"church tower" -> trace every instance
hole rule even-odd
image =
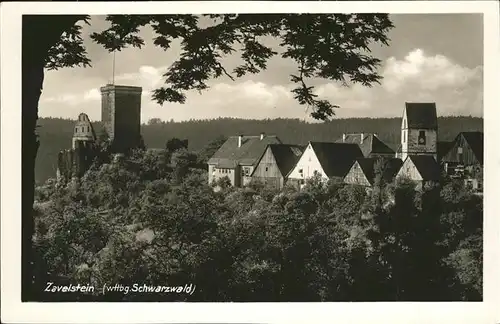
[[[105,129],[114,147],[117,152],[124,152],[130,149],[138,147],[141,142],[141,133],[140,129],[141,121],[141,102],[142,88],[140,87],[109,84],[100,88],[102,104],[101,110],[102,114],[102,120]]]
[[[434,103],[405,103],[405,108],[403,113],[401,129],[401,158],[403,161],[410,155],[424,155],[433,156],[437,161],[437,136],[438,130],[436,104]]]

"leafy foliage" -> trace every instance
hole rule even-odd
[[[381,64],[380,60],[371,56],[369,45],[373,43],[388,45],[387,33],[393,26],[386,14],[337,14],[333,15],[303,14],[231,14],[217,15],[213,14],[200,16],[186,15],[109,15],[105,18],[112,26],[101,32],[94,32],[90,37],[109,51],[119,51],[128,46],[140,48],[146,43],[139,35],[140,28],[150,24],[156,35],[153,40],[154,45],[168,51],[174,40],[181,40],[181,54],[165,74],[165,86],[153,91],[153,99],[159,103],[170,102],[184,103],[186,99],[186,91],[194,89],[200,92],[209,88],[207,81],[224,76],[234,80],[248,74],[255,74],[266,69],[268,60],[276,55],[295,61],[298,66],[298,73],[291,76],[291,81],[298,86],[292,91],[298,102],[311,108],[311,114],[315,119],[328,120],[334,115],[334,108],[339,107],[325,100],[318,99],[313,86],[306,85],[307,79],[314,78],[322,78],[340,82],[345,85],[352,83],[360,83],[366,87],[381,81],[376,69]],[[243,63],[228,72],[222,63],[224,58],[239,52]],[[265,45],[263,40],[273,38],[279,40],[279,48],[274,49]]]
[[[287,187],[280,191],[262,186],[235,188],[224,186],[218,192],[208,185],[206,171],[197,168],[195,153],[182,149],[170,156],[157,151],[138,151],[105,164],[98,163],[77,183],[63,188],[50,181],[45,185],[46,199],[37,205],[35,244],[39,279],[59,283],[90,283],[100,288],[104,283],[164,285],[196,284],[195,294],[99,293],[91,295],[51,294],[43,298],[50,300],[155,301],[280,301],[482,300],[482,200],[451,181],[443,187],[429,186],[416,190],[412,182],[388,183],[378,182],[372,190],[356,186],[311,179],[301,191]]]
[[[45,68],[49,70],[55,70],[60,68],[80,66],[85,67],[90,67],[91,60],[87,56],[86,48],[85,49],[81,32],[82,32],[82,25],[74,24],[64,31],[57,43],[53,46],[49,48],[48,53],[46,57]],[[87,16],[74,16],[75,21],[77,20],[81,20],[88,25],[90,24],[90,18]]]
[[[141,150],[112,158],[104,137],[100,158],[81,180],[64,187],[50,182],[42,189],[41,202],[35,206],[34,258],[24,257],[23,270],[34,260],[36,287],[42,288],[45,282],[72,283],[88,282],[99,287],[111,282],[129,285],[136,282],[148,282],[155,285],[195,283],[199,288],[193,296],[170,294],[161,295],[162,300],[229,301],[419,300],[436,298],[469,299],[480,298],[481,272],[476,270],[481,266],[480,227],[471,235],[468,223],[452,217],[456,229],[445,238],[428,234],[427,227],[439,228],[439,214],[451,206],[428,207],[439,202],[434,189],[416,194],[405,184],[378,188],[386,197],[394,193],[394,203],[373,207],[371,220],[361,218],[369,205],[362,189],[335,183],[326,185],[312,180],[304,191],[298,192],[288,188],[279,193],[257,188],[236,189],[225,186],[217,193],[207,185],[206,172],[197,168],[198,155],[182,148],[171,155]],[[295,60],[299,71],[290,78],[297,85],[292,94],[298,102],[311,108],[311,116],[325,121],[333,116],[336,105],[315,96],[313,87],[307,85],[308,79],[320,77],[345,84],[356,83],[368,86],[381,80],[376,70],[381,62],[369,54],[368,43],[388,44],[387,33],[393,26],[386,14],[356,15],[281,15],[204,15],[208,26],[202,26],[200,17],[188,15],[166,16],[111,15],[107,17],[112,27],[92,35],[93,40],[113,52],[128,46],[141,48],[145,42],[137,35],[141,27],[151,25],[156,33],[154,44],[167,50],[174,39],[181,40],[181,54],[164,76],[166,86],[153,91],[153,99],[162,104],[169,101],[184,103],[187,90],[206,91],[208,80],[224,76],[233,79],[264,70],[269,59],[276,55]],[[49,69],[89,64],[81,38],[81,28],[74,24],[87,16],[37,17],[27,17],[23,35],[23,80],[36,80],[23,86],[24,138],[35,140],[34,132],[43,77],[42,64]],[[111,293],[97,295],[51,294],[43,298],[49,300],[158,300],[158,295]],[[243,63],[229,73],[221,63],[224,57],[240,51]],[[33,170],[35,149],[23,155],[23,164]],[[469,208],[478,208],[473,199],[465,194],[464,214],[469,216]],[[263,38],[278,39],[281,52],[264,45]],[[453,251],[443,248],[443,239],[454,242]],[[23,213],[23,228],[28,227],[31,214]],[[30,229],[23,232],[25,244],[31,240]],[[33,278],[29,272],[23,273],[23,281]],[[407,272],[414,276],[407,280],[401,275]],[[431,254],[430,260],[422,257],[424,251]],[[366,287],[375,287],[367,296]],[[34,179],[27,178],[24,188]]]

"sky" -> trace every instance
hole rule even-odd
[[[335,110],[337,118],[362,117],[401,117],[405,102],[436,102],[439,116],[462,115],[483,116],[483,20],[481,14],[395,14],[389,16],[395,27],[389,32],[390,46],[372,45],[372,54],[383,62],[378,71],[383,78],[381,84],[368,88],[357,84],[346,87],[328,80],[314,80],[319,99],[327,99],[341,107]],[[152,118],[177,121],[226,117],[255,119],[278,118],[298,118],[310,121],[309,112],[295,101],[290,90],[295,85],[289,82],[289,75],[295,72],[294,62],[277,57],[270,60],[267,69],[259,74],[246,76],[233,82],[227,77],[209,81],[210,89],[201,93],[189,91],[186,104],[166,103],[162,106],[151,100],[151,90],[162,86],[162,75],[181,52],[178,45],[166,52],[152,44],[153,30],[146,28],[140,31],[146,43],[142,49],[127,49],[115,54],[115,84],[141,86],[143,90],[141,117],[143,124]],[[92,121],[100,120],[100,87],[111,82],[113,73],[113,55],[90,40],[90,33],[107,28],[104,16],[92,16],[91,26],[84,26],[83,33],[88,55],[92,62],[92,68],[67,68],[55,71],[46,71],[39,112],[40,117],[56,117],[76,119],[80,112],[87,113]],[[240,62],[238,54],[225,59],[224,64],[231,68]]]

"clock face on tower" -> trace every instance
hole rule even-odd
[[[425,145],[426,143],[426,136],[425,131],[421,130],[423,131],[419,131],[418,141],[418,145]]]

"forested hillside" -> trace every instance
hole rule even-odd
[[[198,151],[212,141],[222,136],[257,134],[263,132],[267,134],[275,134],[283,141],[287,143],[304,144],[310,140],[317,141],[332,141],[341,137],[343,133],[364,132],[375,133],[395,150],[400,140],[400,118],[384,118],[372,119],[368,118],[346,119],[337,119],[324,123],[307,123],[301,120],[295,119],[249,120],[241,119],[222,118],[214,120],[194,120],[183,122],[161,122],[155,121],[146,125],[142,125],[142,132],[146,146],[150,148],[164,148],[168,139],[173,138],[188,139],[190,151]],[[70,148],[74,125],[74,121],[54,118],[41,118],[39,122],[38,132],[41,140],[41,144],[36,161],[36,177],[37,183],[41,183],[50,178],[55,177],[57,165],[57,153],[63,149]],[[483,130],[483,119],[471,117],[440,117],[439,121],[439,140],[451,140],[461,131]],[[94,126],[97,132],[102,128],[98,121]]]

